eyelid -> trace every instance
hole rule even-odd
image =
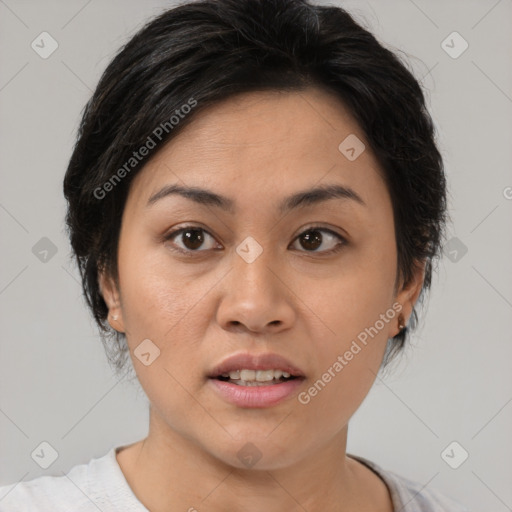
[[[296,237],[304,233],[305,232],[313,230],[325,231],[338,237],[348,242],[347,237],[337,232],[332,228],[329,227],[324,224],[320,223],[315,224],[314,222],[313,224],[307,225],[303,227],[301,227]]]

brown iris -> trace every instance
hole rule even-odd
[[[185,246],[189,249],[196,249],[200,247],[204,242],[204,235],[202,230],[198,229],[188,229],[182,232],[183,242]]]
[[[317,249],[322,243],[322,236],[319,230],[311,230],[306,232],[300,237],[301,241],[301,245],[306,249],[313,250]]]

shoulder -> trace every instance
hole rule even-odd
[[[420,483],[404,477],[392,471],[386,470],[382,468],[375,463],[359,456],[350,455],[350,457],[355,459],[364,464],[378,474],[386,484],[390,492],[393,503],[394,509],[403,512],[469,512],[466,507],[452,498],[443,494]]]
[[[402,512],[469,512],[466,507],[449,496],[445,495],[434,489],[425,488],[425,484],[418,483],[403,477],[393,472],[389,471],[387,473],[389,480],[395,483],[395,491],[403,503],[404,508]]]
[[[102,511],[107,512],[119,509],[110,507],[115,500],[126,498],[126,494],[129,490],[126,483],[116,471],[121,469],[116,468],[115,450],[113,447],[109,452],[101,457],[92,459],[87,463],[77,465],[61,476],[42,476],[26,482],[21,482],[0,486],[0,512],[68,512],[72,510],[76,512]]]
[[[70,509],[71,503],[74,510],[86,511],[86,496],[90,490],[87,475],[87,464],[81,464],[72,468],[67,475],[57,476],[42,476],[26,482],[20,482],[0,487],[0,512],[21,512],[54,510],[58,512]]]

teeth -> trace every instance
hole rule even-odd
[[[257,371],[244,369],[240,371],[240,379],[246,381],[254,381],[256,376]]]
[[[278,369],[260,370],[241,369],[222,374],[222,377],[227,378],[229,377],[232,380],[240,380],[246,382],[268,382],[274,380],[278,380],[282,377],[289,378],[291,374]]]
[[[259,370],[257,371],[256,372],[256,380],[259,382],[264,382],[269,381],[274,379],[274,372],[273,370],[269,370],[263,371]]]

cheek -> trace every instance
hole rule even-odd
[[[172,339],[172,331],[180,328],[181,319],[186,318],[193,309],[202,295],[195,281],[191,280],[187,274],[181,271],[184,265],[179,266],[172,263],[164,247],[150,247],[143,249],[143,244],[135,245],[128,238],[124,244],[120,243],[119,258],[119,276],[122,295],[123,318],[127,332],[134,338],[142,336],[162,340],[166,335]]]
[[[151,403],[155,404],[158,410],[167,417],[172,424],[181,422],[174,416],[176,411],[191,409],[190,395],[184,390],[194,391],[204,377],[197,365],[197,352],[210,318],[204,311],[206,301],[200,301],[204,295],[205,283],[200,280],[191,281],[172,269],[166,261],[132,253],[131,257],[120,258],[119,272],[123,306],[123,316],[126,332],[126,336],[134,368],[140,383]],[[143,352],[138,348],[144,340],[149,340],[155,345],[149,345],[151,363],[147,365],[137,356]],[[199,409],[197,415],[202,416]]]
[[[373,243],[353,252],[342,261],[338,270],[334,271],[330,277],[317,285],[311,284],[308,303],[312,309],[329,329],[325,329],[328,334],[325,338],[326,345],[338,350],[350,345],[351,340],[355,339],[360,333],[373,326],[380,319],[380,315],[386,313],[393,304],[393,290],[395,277],[396,255],[393,247],[379,248],[379,244]],[[392,323],[388,322],[383,326],[380,321],[378,325],[380,338],[386,338]]]
[[[152,366],[161,367],[160,378],[166,379],[165,369],[187,387],[196,386],[204,377],[197,363],[198,353],[214,314],[213,305],[208,293],[222,276],[222,272],[212,272],[201,276],[191,270],[194,264],[172,263],[165,249],[142,251],[137,252],[126,244],[120,252],[119,265],[120,286],[122,291],[122,311],[127,340],[135,369],[142,383],[155,378],[137,358],[137,348],[142,341],[148,339],[154,343],[160,352]]]
[[[354,283],[350,279],[343,284],[347,294],[336,302],[325,299],[323,315],[335,335],[329,331],[325,337],[316,337],[314,355],[316,361],[314,375],[309,379],[307,388],[297,398],[300,408],[304,408],[303,420],[305,424],[311,422],[311,428],[322,429],[325,436],[334,435],[340,427],[346,424],[359,407],[371,388],[381,365],[388,338],[388,330],[392,324],[395,313],[389,302],[390,293],[385,286],[380,294],[375,288],[375,283],[369,280],[366,286],[354,276]]]
[[[390,331],[396,321],[396,311],[392,308],[393,300],[393,287],[395,276],[395,254],[392,247],[387,251],[379,251],[369,247],[367,251],[358,253],[357,260],[351,263],[324,287],[316,292],[313,299],[314,310],[328,328],[322,331],[326,334],[315,338],[315,356],[318,362],[312,386],[302,402],[309,402],[308,406],[318,407],[318,413],[327,406],[331,410],[333,404],[339,404],[331,412],[341,420],[347,420],[357,408],[370,389],[381,364]]]
[[[151,401],[158,400],[157,394],[161,393],[168,398],[176,397],[176,379],[186,386],[194,376],[195,367],[192,363],[197,346],[196,341],[201,339],[199,332],[204,329],[204,316],[199,315],[198,300],[201,296],[193,283],[186,284],[179,276],[172,273],[170,267],[155,259],[133,251],[120,252],[119,267],[123,319],[127,342],[134,369],[142,386]],[[141,356],[149,352],[151,356]],[[165,399],[161,405],[165,408]]]

